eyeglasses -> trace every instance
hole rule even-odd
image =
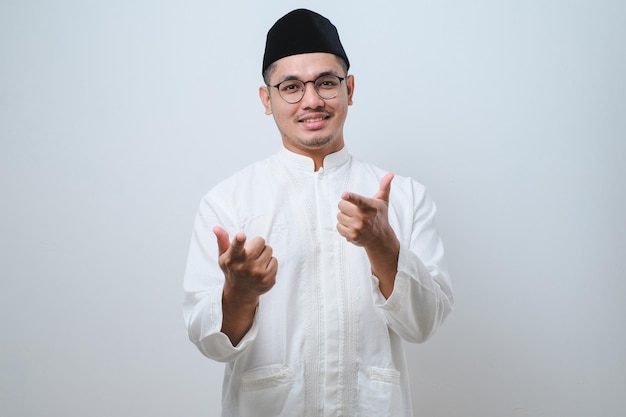
[[[291,104],[294,104],[298,102],[304,97],[306,84],[313,83],[315,90],[321,99],[331,99],[336,97],[340,90],[341,83],[345,78],[334,75],[323,75],[314,80],[305,82],[297,79],[289,79],[272,86],[268,85],[268,87],[275,87],[278,91],[282,99]]]

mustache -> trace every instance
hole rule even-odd
[[[297,114],[296,117],[299,121],[313,115],[314,116],[319,117],[320,115],[324,115],[328,117],[332,116],[334,113],[331,111],[324,109],[319,108],[315,109],[309,110],[308,111]]]

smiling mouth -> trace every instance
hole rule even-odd
[[[313,110],[315,111],[310,111],[303,114],[298,117],[298,122],[306,124],[312,124],[321,122],[326,120],[331,117],[331,113],[321,110]]]
[[[322,121],[328,118],[326,117],[328,116],[323,116],[325,117],[321,117],[304,119],[301,120],[302,123],[313,123]]]

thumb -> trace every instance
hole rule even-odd
[[[230,242],[228,232],[220,226],[215,226],[213,229],[214,234],[216,235],[218,247],[218,251],[219,257],[228,250],[230,246]]]
[[[373,197],[375,199],[382,200],[389,203],[389,198],[391,186],[391,183],[394,177],[394,173],[388,172],[390,173],[385,174],[381,180],[379,189]]]

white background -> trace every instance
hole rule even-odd
[[[181,312],[182,279],[193,218],[199,199],[213,184],[238,169],[277,150],[281,143],[271,117],[265,116],[257,95],[265,33],[277,18],[295,7],[308,6],[329,17],[338,27],[356,78],[356,94],[346,127],[346,142],[353,155],[425,183],[439,207],[439,227],[446,246],[457,301],[454,312],[439,333],[426,344],[408,347],[417,415],[433,417],[619,417],[626,408],[625,205],[626,107],[626,3],[618,0],[408,1],[227,2],[146,0],[70,1],[1,0],[0,9],[0,416],[37,416],[217,416],[223,367],[204,358],[187,339]]]

